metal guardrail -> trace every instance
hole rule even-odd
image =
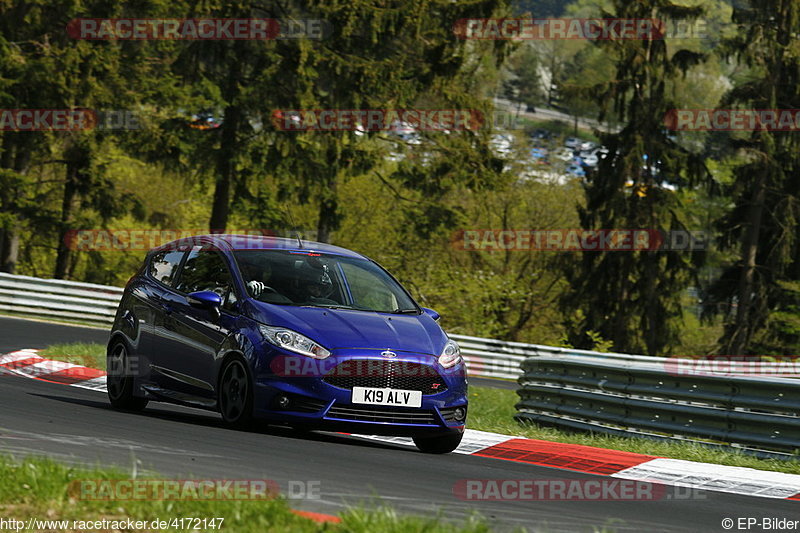
[[[696,372],[680,367],[678,360],[619,354],[580,354],[566,349],[563,353],[528,358],[522,364],[516,420],[578,430],[612,434],[636,435],[672,439],[685,439],[772,452],[793,453],[800,449],[800,379],[761,377],[709,372]],[[769,370],[770,363],[761,368]]]
[[[458,342],[470,376],[512,379],[517,379],[522,373],[520,365],[526,358],[537,354],[533,349],[536,345],[502,341],[454,334],[449,334],[450,337]]]
[[[62,318],[105,325],[112,323],[123,289],[109,286],[63,280],[45,279],[0,273],[0,311],[4,311],[51,318]]]

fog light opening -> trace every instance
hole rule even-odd
[[[288,408],[290,404],[290,400],[287,396],[283,395],[279,395],[276,402],[278,407],[281,409],[286,409]]]
[[[460,422],[465,420],[466,416],[466,409],[462,407],[459,407],[454,410],[453,415],[453,416],[455,420]]]

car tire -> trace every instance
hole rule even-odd
[[[235,358],[228,361],[222,369],[218,390],[218,408],[226,424],[237,429],[248,429],[252,426],[253,418],[252,414],[253,408],[253,393],[251,381],[244,362],[240,359]]]
[[[450,453],[458,447],[463,437],[463,433],[456,433],[433,437],[413,437],[414,443],[421,452],[434,454],[441,454]]]
[[[147,399],[134,396],[134,379],[131,370],[130,359],[125,342],[117,341],[110,349],[107,354],[107,392],[111,405],[116,409],[128,411],[141,411],[149,404]]]

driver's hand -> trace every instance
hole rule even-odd
[[[266,286],[264,283],[254,280],[247,283],[248,289],[253,296],[253,297],[257,297],[265,290]]]

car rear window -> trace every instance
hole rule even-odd
[[[185,251],[163,251],[155,254],[151,257],[149,268],[149,274],[158,281],[168,286],[172,286],[178,267]]]

